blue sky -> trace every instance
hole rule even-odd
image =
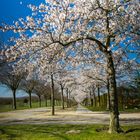
[[[0,85],[0,97],[10,97],[14,96],[12,95],[12,91],[8,88],[7,87],[6,85]],[[16,95],[16,97],[21,97],[28,96],[28,94],[22,90],[17,90]]]
[[[16,20],[20,17],[25,17],[30,14],[31,14],[31,12],[29,8],[27,8],[27,5],[31,4],[38,5],[42,2],[46,1],[44,0],[0,0],[0,22],[12,23],[14,21],[12,20]]]
[[[28,7],[27,9],[27,5],[31,4],[38,5],[43,2],[45,2],[45,0],[0,0],[0,26],[2,22],[3,23],[12,24],[14,20],[15,21],[19,19],[17,18],[23,17],[21,18],[25,18],[26,16],[31,14],[31,11]],[[6,96],[10,94],[10,91],[3,89],[4,88],[0,86],[0,96],[3,96],[5,91],[7,93]],[[7,33],[2,33],[3,37],[4,37],[4,41],[8,39],[9,33],[5,32]],[[129,53],[129,57],[132,58],[135,56],[131,54],[131,56]],[[0,35],[1,37],[1,32]]]
[[[31,10],[26,6],[30,4],[36,5],[40,5],[38,4],[45,2],[45,0],[0,0],[0,26],[2,23],[11,24],[14,22],[12,21],[17,21],[19,17],[20,18],[25,18],[26,16],[31,14]],[[8,41],[6,40],[8,37],[13,35],[13,33],[11,32],[4,32],[6,33],[0,32],[0,37],[2,37],[3,41],[6,42]]]
[[[25,18],[26,16],[31,14],[31,12],[29,8],[27,8],[27,5],[31,4],[38,5],[42,2],[45,2],[45,0],[0,0],[0,24],[3,23],[11,24],[19,18],[21,18],[19,17]],[[12,97],[12,92],[4,86],[1,86],[0,84],[0,97]],[[18,91],[17,94],[18,98],[20,96],[28,95],[26,93],[22,91]],[[9,35],[8,33],[1,33],[0,35],[2,35],[4,39],[5,42],[6,40]]]

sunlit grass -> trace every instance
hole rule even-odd
[[[139,140],[140,136],[140,125],[134,126],[123,126],[123,129],[126,131],[131,131],[127,133],[113,134],[109,134],[105,131],[101,132],[97,132],[97,129],[103,129],[101,128],[106,127],[108,126],[98,125],[11,125],[9,126],[0,126],[0,139],[3,140],[46,140]],[[72,133],[69,132],[73,131],[72,132]]]

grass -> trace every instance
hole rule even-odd
[[[107,108],[103,106],[97,107],[93,107],[95,106],[91,107],[93,106],[87,106],[85,107],[92,111],[108,111],[105,109]],[[129,109],[130,108],[123,110],[121,108],[118,110],[122,113],[133,113],[140,112],[140,109],[131,109],[133,108]]]
[[[13,110],[12,105],[0,105],[0,112],[14,111]],[[17,102],[17,110],[29,109],[29,104],[26,104],[22,102]],[[32,102],[32,108],[39,108],[39,102]],[[42,107],[46,107],[45,102],[46,101],[42,101],[41,106]],[[48,101],[47,105],[48,103],[47,107],[51,106],[50,105],[50,101]],[[58,105],[57,103],[56,106],[60,106],[61,105],[60,101]]]
[[[106,111],[106,107],[102,106],[96,107],[92,106],[94,107],[90,106],[87,106],[85,107],[92,111]]]
[[[0,140],[139,140],[140,138],[140,125],[132,126],[123,126],[123,128],[126,132],[130,132],[129,133],[111,134],[106,133],[108,132],[97,132],[97,128],[101,128],[106,127],[108,126],[98,125],[8,125],[6,126],[0,126]],[[69,132],[74,132],[72,133]]]
[[[13,110],[12,105],[0,105],[0,112],[4,112],[11,111]],[[30,105],[26,104],[20,102],[17,102],[17,110],[29,109],[28,108],[30,107],[28,106]],[[39,103],[37,102],[33,102],[32,104],[32,108],[38,108],[39,107]],[[42,102],[42,107],[45,107],[45,102]]]

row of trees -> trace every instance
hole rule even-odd
[[[5,25],[0,28],[4,31],[11,30],[20,34],[18,39],[14,39],[14,45],[10,46],[5,53],[9,61],[15,63],[19,67],[27,68],[31,76],[34,72],[34,68],[36,68],[37,75],[44,80],[46,80],[45,76],[49,75],[51,80],[52,89],[54,89],[54,77],[63,69],[70,71],[73,66],[79,73],[80,69],[83,73],[87,74],[87,70],[92,76],[92,78],[103,84],[109,82],[108,86],[110,98],[110,116],[109,133],[120,132],[119,115],[118,105],[117,84],[118,76],[120,77],[124,75],[128,78],[125,72],[127,68],[125,64],[129,61],[130,65],[133,62],[140,62],[135,59],[139,58],[139,48],[138,44],[139,38],[139,2],[136,0],[121,1],[121,0],[82,0],[46,0],[44,4],[42,3],[38,6],[32,5],[28,5],[32,11],[32,15],[26,17],[26,19],[21,18],[12,26]],[[73,87],[77,93],[80,87],[80,93],[84,93],[86,88],[90,86],[86,84],[82,84],[79,88]],[[77,74],[72,77],[81,81],[81,77]],[[52,100],[54,97],[54,90],[52,90]],[[81,97],[76,96],[79,102]],[[66,64],[65,68],[59,67]],[[131,54],[135,52],[135,57]],[[62,95],[63,93],[63,89],[61,85]],[[115,67],[120,64],[119,68]],[[98,76],[94,74],[98,72]],[[52,109],[54,113],[54,105]],[[96,70],[91,70],[96,68]]]
[[[140,108],[140,97],[139,90],[138,88],[130,87],[130,84],[129,87],[123,86],[117,87],[118,97],[118,105],[121,110],[124,110],[129,108],[132,109],[136,109]],[[99,87],[97,87],[96,93],[94,89],[93,91],[93,87],[88,91],[86,92],[86,97],[82,102],[85,106],[89,106],[94,107],[95,111],[96,109],[100,109],[109,110],[110,108],[110,97],[108,93],[105,93],[104,89],[100,94]]]
[[[27,79],[28,77],[28,73],[20,69],[21,70],[13,70],[13,68],[7,64],[10,64],[8,63],[3,59],[1,59],[1,65],[0,70],[1,68],[0,75],[0,83],[5,85],[12,91],[13,95],[13,109],[17,109],[16,98],[16,94],[17,90],[21,89],[28,93],[29,97],[29,107],[32,108],[32,96],[33,92],[35,97],[35,95],[38,97],[39,101],[39,105],[41,108],[41,101],[42,95],[45,100],[46,104],[47,107],[47,102],[49,99],[51,104],[51,96],[52,90],[51,85],[52,84],[48,83],[44,85],[43,81],[39,81],[39,79]],[[60,84],[58,80],[58,82],[53,88],[54,96],[53,101],[55,106],[55,100],[61,101],[62,103],[62,109],[64,109],[65,105],[66,102],[67,106],[67,107],[71,106],[72,102],[73,103],[72,99],[73,100],[70,96],[70,92],[69,92],[67,87],[65,95],[64,92],[64,85],[62,85],[62,81]],[[60,89],[63,89],[63,91],[60,91],[58,86],[60,85]],[[59,93],[62,92],[61,94]],[[4,59],[4,56],[3,57]]]

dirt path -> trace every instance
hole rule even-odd
[[[78,105],[78,107],[76,111],[71,109],[61,110],[58,107],[56,110],[56,114],[55,116],[51,116],[51,108],[41,108],[31,109],[12,111],[8,112],[0,113],[0,125],[15,124],[108,124],[109,122],[109,113],[107,112],[92,112],[85,108],[80,105]],[[140,113],[122,113],[124,114],[120,114],[120,122],[123,124],[140,124]]]

